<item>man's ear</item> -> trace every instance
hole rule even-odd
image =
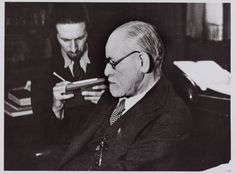
[[[141,65],[141,70],[143,73],[147,73],[149,71],[150,67],[150,59],[148,54],[144,52],[141,52],[139,56]]]

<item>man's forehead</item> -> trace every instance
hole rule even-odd
[[[122,30],[117,30],[115,31],[110,35],[109,40],[114,41],[121,41],[125,40],[126,32],[125,32]]]
[[[123,32],[115,32],[111,34],[107,42],[107,46],[106,44],[107,49],[118,50],[118,49],[123,47],[127,45],[127,40]]]
[[[127,34],[126,32],[116,32],[111,34],[107,42],[106,49],[107,58],[108,57],[112,57],[110,58],[117,57],[121,57],[131,50],[135,50],[138,49],[137,43],[135,39],[128,39]]]
[[[106,56],[112,58],[114,60],[118,59],[118,58],[123,56],[123,54],[125,54],[127,49],[126,45],[122,42],[117,40],[117,42],[112,42],[114,41],[109,42],[106,47]]]
[[[57,30],[59,34],[67,35],[76,34],[78,35],[86,33],[86,26],[85,22],[80,22],[82,23],[78,23],[64,24],[60,23],[56,25]]]

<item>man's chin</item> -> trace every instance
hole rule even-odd
[[[73,61],[76,61],[80,59],[80,57],[78,55],[74,56],[73,54],[73,56],[68,54],[69,59]]]
[[[81,60],[80,59],[83,54],[83,51],[79,51],[81,52],[73,53],[67,53],[67,55],[69,58],[70,59],[73,61]]]
[[[111,87],[110,85],[109,88],[109,89],[112,96],[116,98],[122,97],[124,95],[123,92],[122,93],[119,89]]]

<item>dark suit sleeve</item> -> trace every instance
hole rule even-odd
[[[47,67],[47,69],[43,69],[43,67],[47,64],[45,63],[41,63],[35,66],[35,74],[33,75],[32,82],[32,103],[34,114],[34,115],[43,117],[45,113],[50,113],[48,112],[52,109],[49,109],[52,103],[52,84],[49,74],[50,72]],[[42,66],[42,70],[41,68]]]
[[[112,152],[106,155],[108,160],[104,162],[103,170],[121,170],[138,171],[142,170],[144,171],[157,170],[161,171],[170,170],[181,170],[186,167],[186,160],[187,150],[186,152],[187,141],[186,141],[189,134],[190,119],[187,117],[183,117],[182,115],[188,115],[185,109],[181,109],[176,112],[164,114],[158,119],[149,124],[137,137],[134,142],[127,146],[127,150],[123,154],[119,154],[119,152]]]
[[[42,62],[35,66],[35,69],[32,80],[32,85],[31,90],[32,94],[31,98],[34,117],[39,121],[41,128],[40,128],[44,134],[48,136],[48,140],[55,135],[55,131],[59,128],[57,127],[62,125],[61,121],[56,118],[51,108],[52,106],[52,98],[53,100],[52,91],[53,83],[54,83],[50,77],[51,72],[50,65],[47,60],[47,62]]]

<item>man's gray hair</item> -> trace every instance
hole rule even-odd
[[[152,25],[151,24],[140,21],[133,21],[126,23],[117,28],[117,30],[124,31],[127,35],[128,42],[134,43],[138,46],[140,50],[138,51],[143,51],[147,53],[151,57],[154,64],[154,66],[161,65],[164,55],[164,47],[163,42],[155,27]]]

